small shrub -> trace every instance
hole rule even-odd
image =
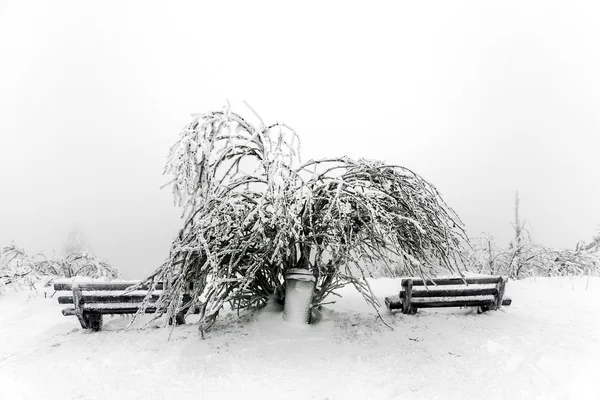
[[[0,285],[4,286],[13,283],[24,283],[30,286],[35,282],[43,278],[53,280],[57,278],[69,278],[77,276],[82,276],[96,278],[114,279],[119,277],[119,272],[113,267],[91,254],[83,252],[70,254],[64,258],[49,258],[42,254],[37,254],[33,256],[29,256],[24,250],[12,243],[0,248]]]

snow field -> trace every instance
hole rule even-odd
[[[64,317],[55,298],[44,298],[43,292],[15,291],[6,287],[0,297],[0,377],[3,399],[45,399],[168,398],[219,399],[223,398],[358,399],[600,399],[600,278],[543,278],[508,282],[506,294],[513,299],[513,304],[498,311],[479,315],[472,309],[422,309],[417,315],[389,314],[381,308],[382,318],[393,330],[383,324],[373,311],[351,287],[344,288],[336,304],[324,306],[314,325],[297,325],[283,322],[281,308],[273,304],[260,311],[237,316],[232,313],[222,314],[205,341],[201,339],[193,316],[188,318],[188,325],[177,327],[168,342],[168,330],[152,328],[123,330],[129,321],[128,317],[105,317],[104,330],[97,333],[81,330],[76,317]],[[400,279],[377,279],[369,282],[382,303],[385,296],[396,294],[400,287]]]

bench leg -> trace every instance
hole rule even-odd
[[[502,276],[497,286],[498,293],[496,299],[493,309],[496,310],[500,309],[502,305],[502,301],[504,296],[506,284],[507,282]]]
[[[74,284],[72,287],[73,299],[74,306],[77,317],[83,329],[88,329],[89,325],[84,310],[83,304],[84,304],[82,292],[78,284]]]
[[[83,329],[88,329],[88,325],[87,320],[84,316],[84,315],[78,313],[76,315],[79,321],[82,328]]]
[[[477,313],[479,314],[484,313],[490,310],[492,308],[489,306],[478,306],[477,309]]]
[[[185,313],[179,313],[176,317],[176,325],[185,325],[186,321],[185,320]]]
[[[187,310],[183,310],[176,314],[175,319],[175,324],[178,325],[185,325],[186,321],[185,320],[185,316],[187,312]],[[173,320],[172,316],[169,320],[169,325],[171,325],[173,324]]]
[[[86,329],[91,329],[94,331],[100,331],[103,323],[103,315],[101,314],[84,313],[83,316],[83,320],[84,320],[87,327],[83,327]]]
[[[413,284],[412,279],[407,279],[402,281],[402,285],[404,289],[404,296],[402,304],[402,310],[403,314],[412,314],[411,300],[412,296],[412,288]]]

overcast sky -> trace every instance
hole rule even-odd
[[[379,159],[411,168],[435,185],[463,220],[471,237],[490,232],[503,246],[510,238],[514,196],[520,190],[522,216],[529,222],[534,239],[555,247],[573,247],[578,240],[590,240],[600,222],[600,29],[598,7],[570,1],[434,2],[296,2],[296,7],[277,2],[162,2],[0,1],[0,244],[13,240],[29,252],[61,250],[70,230],[76,227],[86,234],[94,252],[132,278],[141,278],[161,264],[182,221],[168,189],[159,190],[168,178],[161,174],[169,148],[192,113],[220,109],[229,98],[236,112],[247,113],[241,102],[246,99],[266,122],[283,121],[295,128],[302,138],[303,159],[340,155]]]

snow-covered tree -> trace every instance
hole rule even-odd
[[[253,124],[228,108],[194,116],[170,150],[165,172],[173,177],[170,181],[176,204],[183,207],[183,226],[172,245],[169,258],[143,283],[167,282],[166,287],[157,304],[156,318],[167,313],[166,322],[182,309],[200,307],[200,330],[210,329],[224,304],[228,302],[236,309],[262,306],[273,296],[283,303],[285,296],[285,272],[293,267],[311,270],[317,281],[313,304],[320,304],[327,295],[344,285],[352,284],[371,305],[378,305],[366,279],[371,265],[376,264],[398,269],[398,262],[406,274],[426,276],[440,265],[456,273],[461,264],[460,243],[466,239],[461,221],[450,207],[445,204],[435,187],[407,168],[371,160],[340,157],[302,162],[299,155],[300,141],[295,131],[283,123],[265,124],[255,112],[257,123]],[[182,305],[183,292],[193,283],[192,302]]]

